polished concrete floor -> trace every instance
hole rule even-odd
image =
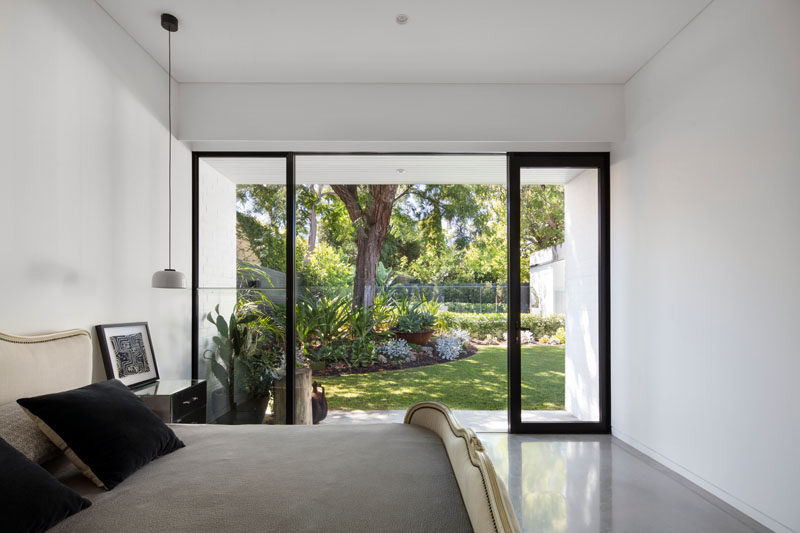
[[[506,483],[523,531],[584,533],[617,532],[671,532],[736,533],[768,530],[751,520],[687,481],[609,436],[530,436],[495,433],[479,433],[480,437],[492,459],[498,473]]]

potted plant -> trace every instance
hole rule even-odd
[[[278,365],[282,355],[260,350],[241,360],[246,370],[244,387],[248,397],[248,410],[253,412],[256,419],[263,419],[270,397],[270,392],[274,383],[280,376]]]
[[[216,326],[217,334],[213,337],[214,349],[207,351],[206,359],[210,362],[210,371],[224,387],[231,411],[252,412],[255,418],[262,418],[266,409],[272,384],[277,379],[282,358],[283,340],[280,326],[262,312],[256,302],[240,302],[227,322],[219,312],[219,306],[215,307],[216,317],[209,312],[206,319]],[[237,390],[247,393],[247,401],[242,404],[237,404]]]
[[[436,320],[435,316],[430,313],[414,309],[410,309],[399,316],[393,330],[396,337],[406,340],[409,344],[424,345],[431,339],[434,332],[433,328]]]

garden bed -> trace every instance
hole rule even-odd
[[[440,358],[436,351],[435,342],[430,342],[423,347],[430,350],[412,350],[416,360],[407,361],[400,363],[376,363],[372,365],[364,367],[349,367],[342,363],[327,366],[324,370],[312,372],[314,377],[340,376],[354,374],[363,374],[373,372],[379,372],[411,368],[426,366],[450,362]],[[472,343],[468,343],[460,355],[453,360],[464,359],[476,353],[478,349],[476,345]]]

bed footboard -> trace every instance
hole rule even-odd
[[[474,430],[462,427],[448,407],[439,402],[420,402],[409,408],[405,416],[404,423],[417,425],[433,431],[440,437],[445,447],[472,525],[474,530],[479,532],[494,531],[499,533],[520,532],[520,527],[513,510],[505,485],[497,476],[493,466]]]

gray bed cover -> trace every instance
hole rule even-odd
[[[371,531],[456,532],[472,530],[447,454],[438,437],[424,428],[402,424],[368,424],[363,425],[273,426],[172,425],[186,447],[145,466],[110,492],[99,490],[64,459],[47,466],[58,478],[94,502],[92,506],[55,526],[52,532],[136,532],[185,531],[195,533],[217,531],[331,531],[364,532]]]

